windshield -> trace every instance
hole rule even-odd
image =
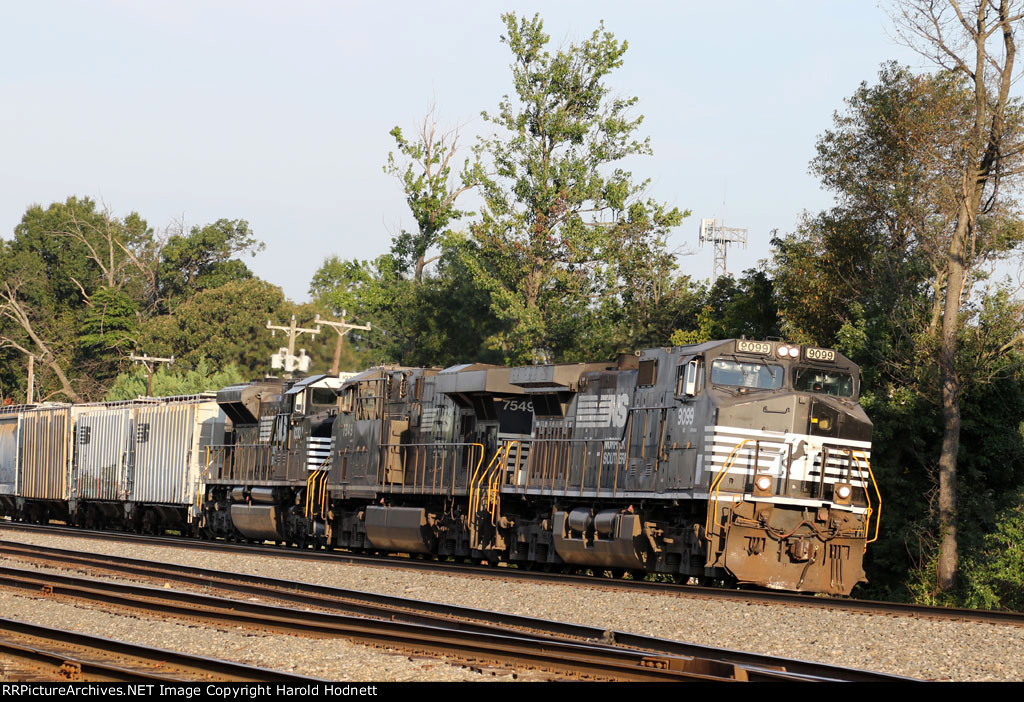
[[[310,400],[313,405],[320,405],[333,406],[336,402],[337,396],[333,390],[329,388],[313,388]]]
[[[844,397],[849,397],[853,396],[854,385],[852,376],[845,372],[806,368],[796,368],[794,378],[794,391],[809,392]]]
[[[783,367],[776,365],[771,365],[761,362],[744,362],[722,359],[717,359],[712,363],[711,380],[713,384],[728,385],[764,389],[778,389],[782,386],[783,378]]]

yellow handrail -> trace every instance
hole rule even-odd
[[[326,493],[326,482],[329,475],[329,467],[325,468],[331,461],[331,457],[329,456],[320,463],[319,467],[309,472],[306,483],[306,492],[305,515],[308,519],[312,514],[316,496],[319,492],[320,498],[320,517],[324,518],[326,510],[326,501],[324,497]]]
[[[736,457],[737,452],[747,443],[751,442],[751,439],[744,439],[734,447],[723,465],[723,469],[715,479],[709,488],[709,496],[714,492],[713,504],[713,508],[709,510],[706,518],[705,531],[704,535],[706,540],[711,541],[711,523],[712,515],[715,515],[715,526],[718,526],[717,514],[718,498],[718,494],[722,480],[729,471]],[[735,503],[735,496],[732,501]]]
[[[851,451],[851,455],[856,462],[861,475],[862,481],[865,482],[865,497],[867,502],[867,518],[865,526],[865,537],[870,530],[870,522],[873,511],[871,504],[870,494],[867,488],[866,483],[863,479],[863,472],[858,455],[864,458],[864,462],[867,467],[870,478],[878,500],[878,509],[875,515],[875,531],[874,536],[865,542],[865,545],[873,542],[877,540],[880,526],[880,520],[882,503],[882,499],[867,454],[861,451]]]
[[[324,471],[321,481],[320,489],[321,499],[321,519],[326,519],[326,509],[328,501],[327,482],[329,475],[329,471]]]
[[[499,488],[500,480],[502,473],[500,462],[491,477],[488,484],[488,501],[487,505],[493,526],[497,502],[497,495]],[[520,443],[519,439],[505,443],[505,463],[506,467],[511,454],[512,446]]]
[[[316,471],[312,471],[308,473],[306,483],[306,497],[304,514],[306,518],[310,518],[312,495],[312,484],[316,474]]]
[[[468,482],[467,487],[470,497],[472,496],[472,483],[480,469],[485,455],[485,448],[483,444],[479,443],[470,443],[465,445],[471,448],[480,448],[480,457],[474,470],[472,477]],[[453,491],[455,486],[454,473],[455,467],[453,464],[453,474],[452,487]],[[471,463],[471,454],[469,460]]]
[[[480,463],[473,475],[469,488],[469,494],[470,498],[469,511],[470,514],[475,514],[479,507],[479,489],[475,489],[475,486],[482,485],[494,465],[499,459],[506,446],[504,444],[498,448],[483,473],[479,473],[479,465],[482,464],[482,456]],[[479,480],[476,479],[479,474]]]
[[[211,457],[211,448],[208,444],[205,448],[206,452],[206,463],[198,479],[197,489],[195,497],[196,503],[196,507],[200,506],[202,497],[205,496],[201,493],[205,493],[205,478],[209,477]]]

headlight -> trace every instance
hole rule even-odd
[[[772,487],[774,482],[772,477],[768,475],[757,475],[754,480],[754,494],[759,497],[770,496]]]
[[[840,503],[849,504],[852,496],[852,486],[848,484],[837,484],[834,490],[834,501]]]
[[[781,358],[796,358],[800,355],[800,350],[798,346],[781,345],[777,349],[777,355]]]

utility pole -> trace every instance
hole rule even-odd
[[[271,362],[273,368],[283,368],[286,372],[286,377],[291,379],[291,372],[296,369],[304,372],[308,369],[310,360],[303,349],[299,357],[295,355],[295,339],[303,333],[309,333],[312,337],[321,332],[320,324],[314,329],[297,327],[296,317],[292,314],[289,326],[273,325],[268,318],[267,328],[272,330],[272,336],[276,336],[276,331],[281,331],[288,335],[288,347],[279,349],[279,353],[272,355]]]
[[[173,364],[174,359],[173,355],[169,358],[151,357],[147,355],[137,356],[133,353],[129,357],[130,360],[137,363],[141,363],[145,366],[148,375],[147,386],[147,397],[151,397],[153,390],[152,386],[154,371],[154,364],[161,363]]]
[[[706,219],[701,220],[699,243],[702,247],[704,243],[712,243],[714,247],[714,263],[712,284],[721,276],[726,275],[726,262],[727,248],[729,244],[741,244],[746,249],[748,229],[744,228],[732,228],[724,226],[724,222],[720,224],[717,219]]]
[[[338,333],[334,355],[333,364],[330,371],[331,375],[337,375],[339,372],[340,359],[342,347],[343,339],[346,334],[353,329],[362,330],[371,330],[371,324],[361,325],[355,325],[346,323],[346,318],[347,312],[343,309],[341,312],[341,322],[323,320],[318,313],[316,316],[314,322],[319,325],[325,325],[333,327]]]

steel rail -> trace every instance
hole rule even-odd
[[[65,681],[172,682],[218,681],[249,682],[282,682],[305,683],[321,681],[315,678],[245,664],[188,654],[60,629],[46,627],[0,617],[0,658],[12,659]]]
[[[389,556],[371,556],[347,552],[306,550],[266,544],[242,544],[167,536],[157,537],[115,532],[89,531],[60,526],[43,526],[0,521],[0,529],[21,530],[103,540],[115,539],[156,546],[173,546],[218,552],[268,556],[375,567],[394,568],[576,586],[750,603],[811,607],[821,609],[955,621],[983,622],[1011,626],[1024,626],[1024,613],[1020,612],[921,605],[765,590],[731,589],[558,573],[549,573],[513,568],[464,564]]]
[[[566,676],[631,681],[804,680],[812,677],[764,667],[746,667],[715,660],[659,654],[594,643],[475,631],[290,608],[181,591],[97,580],[0,566],[0,585],[50,596],[65,596],[164,614],[193,621],[236,624],[259,630],[319,637],[338,636],[372,645],[397,647],[431,655],[442,653],[470,661],[490,661],[517,666],[526,665]]]
[[[36,562],[43,560],[65,567],[74,565],[111,570],[120,575],[130,574],[208,587],[249,595],[278,599],[298,604],[320,607],[362,616],[370,616],[431,625],[456,626],[460,629],[504,633],[511,627],[547,637],[566,637],[628,647],[652,653],[712,659],[740,666],[771,668],[781,667],[790,673],[837,681],[877,681],[910,680],[899,676],[793,659],[788,659],[569,623],[375,593],[239,573],[137,559],[113,555],[85,553],[55,548],[0,541],[0,554]]]

